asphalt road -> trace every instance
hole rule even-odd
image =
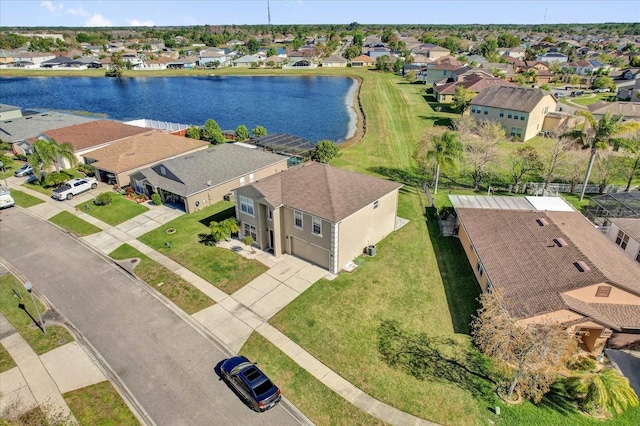
[[[143,283],[138,282],[108,260],[64,232],[18,208],[3,210],[0,225],[0,257],[25,276],[79,331],[101,355],[147,413],[153,423],[160,425],[299,425],[299,421],[281,404],[264,413],[255,413],[242,403],[238,398],[214,372],[214,367],[227,356],[215,342],[200,332],[189,317],[173,310],[148,291]]]

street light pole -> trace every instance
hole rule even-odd
[[[46,330],[44,325],[44,321],[43,321],[38,309],[37,305],[33,296],[32,289],[33,287],[31,283],[27,281],[27,282],[24,283],[24,288],[27,290],[31,297],[35,309],[39,319],[39,323],[44,333],[46,334]]]

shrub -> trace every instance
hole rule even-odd
[[[59,171],[55,171],[48,174],[44,177],[44,186],[49,187],[56,187],[66,182],[74,177],[72,174],[64,170]]]
[[[162,205],[162,203],[161,196],[157,193],[153,193],[151,197],[151,199],[154,205]]]
[[[104,206],[109,205],[112,201],[112,193],[108,192],[105,192],[100,194],[95,198],[94,203],[95,204],[100,206]]]
[[[78,171],[86,175],[87,176],[95,176],[95,170],[94,166],[87,164],[80,164],[77,168]]]
[[[127,186],[126,188],[125,186],[125,191],[126,195],[133,197],[135,192],[133,187],[129,186]]]
[[[16,154],[15,157],[17,160],[24,161],[28,161],[28,156],[24,154]]]
[[[591,358],[583,356],[579,356],[572,359],[567,363],[567,367],[571,370],[585,372],[591,372],[596,370],[597,366],[596,362]]]

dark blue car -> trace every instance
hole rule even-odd
[[[220,365],[221,376],[227,383],[231,385],[242,398],[253,410],[261,412],[268,410],[277,404],[281,399],[281,392],[256,365],[243,356],[236,356],[226,360]]]

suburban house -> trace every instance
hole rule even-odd
[[[633,84],[629,84],[627,80],[623,80],[625,84],[620,85],[616,85],[617,89],[616,98],[617,100],[622,101],[640,100],[640,79],[636,80],[629,80]]]
[[[517,86],[495,85],[484,89],[471,101],[470,110],[470,115],[477,120],[487,120],[499,122],[505,130],[507,135],[517,140],[526,141],[534,137],[542,130],[546,115],[556,109],[557,101],[551,94],[538,88],[526,88]]]
[[[640,218],[613,218],[609,219],[610,225],[607,233],[607,237],[622,249],[626,255],[640,264]]]
[[[562,69],[570,70],[575,73],[579,75],[589,75],[603,67],[603,65],[597,61],[593,60],[588,60],[584,59],[582,60],[578,60],[574,62],[569,62],[563,65]]]
[[[348,60],[340,56],[334,55],[332,55],[322,59],[322,66],[325,67],[346,67],[348,62]]]
[[[149,196],[154,193],[159,193],[164,203],[180,203],[187,213],[194,212],[221,200],[237,187],[245,185],[287,169],[287,157],[239,144],[228,143],[209,147],[208,149],[179,157],[162,161],[150,167],[142,169],[130,175],[130,185],[138,193],[144,193]]]
[[[507,63],[492,63],[488,62],[480,65],[480,68],[487,70],[493,73],[494,71],[500,74],[504,79],[510,80],[514,77],[515,73],[514,68],[511,64]]]
[[[515,47],[505,48],[499,48],[498,50],[498,54],[502,56],[508,56],[517,59],[524,59],[526,52],[526,48],[519,46]]]
[[[571,334],[579,337],[587,351],[600,353],[612,333],[637,333],[640,329],[640,265],[624,254],[583,216],[562,199],[557,197],[449,196],[455,209],[458,236],[482,291],[501,291],[509,314],[525,325],[551,321],[560,323]]]
[[[439,59],[428,65],[426,73],[423,77],[424,84],[430,85],[437,81],[450,78],[455,70],[462,68],[465,68],[465,64],[450,56],[447,56]]]
[[[399,190],[402,185],[397,183],[337,168],[321,163],[307,162],[242,187],[235,189],[236,214],[242,236],[250,235],[262,250],[271,250],[277,258],[285,253],[294,255],[316,264],[336,274],[354,259],[362,254],[368,246],[373,246],[395,229]]]
[[[120,139],[104,147],[93,150],[83,155],[85,162],[94,166],[97,180],[120,186],[127,186],[130,181],[129,175],[141,169],[150,167],[160,162],[182,155],[190,154],[207,148],[209,144],[205,141],[176,136],[157,130],[148,130],[142,133]]]
[[[558,52],[549,52],[537,56],[536,60],[541,62],[545,62],[549,63],[556,62],[560,64],[565,64],[568,60],[568,56]]]
[[[412,55],[422,55],[429,59],[434,60],[449,56],[452,52],[450,50],[440,46],[433,44],[423,44],[418,46],[411,50]]]
[[[453,102],[453,96],[457,87],[459,86],[477,93],[479,93],[487,87],[494,85],[515,85],[497,77],[490,77],[482,73],[478,73],[476,74],[467,74],[455,81],[439,85],[438,83],[434,83],[433,90],[434,97],[438,103],[449,103]]]
[[[245,55],[232,61],[232,66],[235,67],[250,67],[254,66],[254,64],[260,65],[262,62],[262,58],[256,55]]]
[[[599,102],[594,104],[588,105],[588,109],[596,120],[600,120],[605,114],[609,113],[613,115],[623,115],[623,121],[631,120],[640,121],[640,98],[637,102]]]
[[[67,143],[72,145],[79,163],[83,163],[85,154],[108,145],[113,142],[131,136],[148,132],[150,129],[108,120],[95,120],[89,122],[43,131],[37,138],[48,140],[54,139],[58,144]],[[62,159],[62,168],[68,168],[71,166],[66,159]]]

